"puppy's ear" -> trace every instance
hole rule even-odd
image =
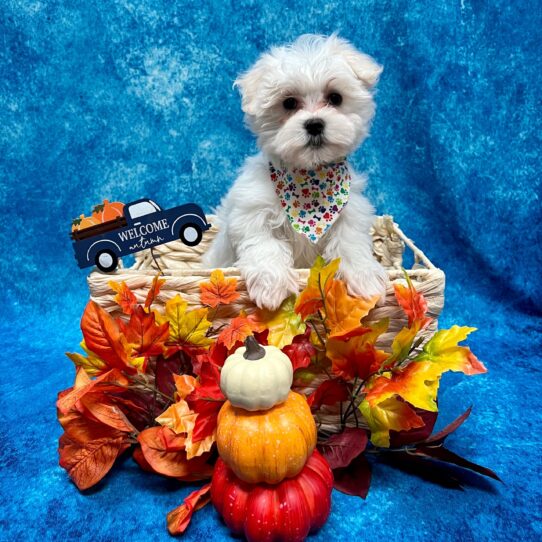
[[[380,75],[383,71],[383,67],[377,63],[370,56],[360,52],[356,49],[347,41],[334,34],[329,39],[332,48],[336,54],[340,54],[346,61],[356,76],[369,90],[373,89],[378,82]]]
[[[239,89],[242,99],[241,107],[244,112],[249,115],[256,115],[259,107],[258,100],[261,99],[261,88],[264,77],[269,71],[270,58],[268,54],[264,54],[251,68],[239,76],[234,82],[233,86]]]

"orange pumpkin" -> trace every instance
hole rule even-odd
[[[315,448],[317,435],[316,426],[305,397],[295,392],[290,392],[285,402],[276,405],[270,409],[261,411],[248,411],[234,406],[228,401],[224,404],[219,413],[216,439],[219,453],[223,460],[241,480],[252,484],[264,482],[271,484],[280,483],[283,479],[296,476],[302,469]]]
[[[104,199],[102,204],[96,205],[93,210],[92,215],[99,223],[107,222],[113,220],[118,217],[122,217],[123,215],[124,204],[121,202],[110,202],[106,199]]]
[[[94,216],[87,217],[82,214],[79,218],[74,219],[72,222],[72,231],[77,231],[85,229],[98,224],[99,223]]]

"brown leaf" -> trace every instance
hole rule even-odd
[[[113,438],[106,437],[91,441],[83,445],[80,445],[65,435],[60,438],[60,445],[59,449],[60,457],[60,464],[68,473],[70,477],[80,490],[88,489],[100,481],[112,467],[116,459],[130,444],[124,436]]]

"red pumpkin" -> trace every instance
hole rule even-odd
[[[323,526],[330,512],[333,477],[330,467],[324,458],[315,450],[300,473],[293,478],[285,479],[277,484],[249,484],[239,479],[229,467],[219,458],[216,463],[213,475],[211,489],[211,497],[213,504],[233,533],[245,536],[249,542],[302,542],[310,532],[314,532]]]

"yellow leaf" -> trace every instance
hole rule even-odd
[[[485,367],[466,346],[459,346],[458,343],[466,339],[469,334],[477,329],[470,327],[462,327],[454,325],[450,329],[438,331],[425,345],[422,351],[415,359],[421,361],[429,361],[436,365],[442,369],[440,373],[450,370],[470,375],[485,373],[487,371]]]
[[[318,256],[310,270],[307,285],[300,294],[295,304],[295,311],[305,319],[310,315],[315,313],[323,307],[323,299],[331,286],[331,282],[337,271],[340,263],[340,259],[333,260],[328,265],[321,256]]]
[[[178,294],[166,303],[165,312],[165,318],[169,323],[170,341],[179,344],[184,344],[188,343],[198,346],[206,346],[212,344],[212,339],[206,335],[212,323],[207,320],[208,309],[202,308],[187,311],[187,302]]]
[[[395,398],[390,398],[375,406],[371,406],[366,399],[358,406],[361,412],[368,424],[371,432],[371,441],[375,446],[384,447],[389,447],[390,443],[389,434],[389,430],[399,431],[412,429],[424,426],[424,422],[422,418],[418,416],[411,407]]]
[[[301,316],[295,312],[295,296],[291,296],[285,300],[277,311],[259,310],[249,317],[254,326],[255,330],[262,331],[265,329],[269,329],[268,340],[268,344],[281,348],[291,344],[294,337],[305,332],[306,326],[303,322]]]
[[[325,321],[326,325],[330,330],[329,338],[345,338],[357,334],[356,331],[362,328],[361,319],[366,316],[375,305],[379,298],[378,294],[368,300],[351,296],[347,292],[346,286],[343,281],[337,280],[332,280],[325,297],[325,313],[326,317]]]
[[[87,349],[84,340],[79,344],[86,354],[86,357],[78,353],[65,353],[76,366],[80,367],[90,376],[97,376],[108,370],[109,368],[103,360]]]

